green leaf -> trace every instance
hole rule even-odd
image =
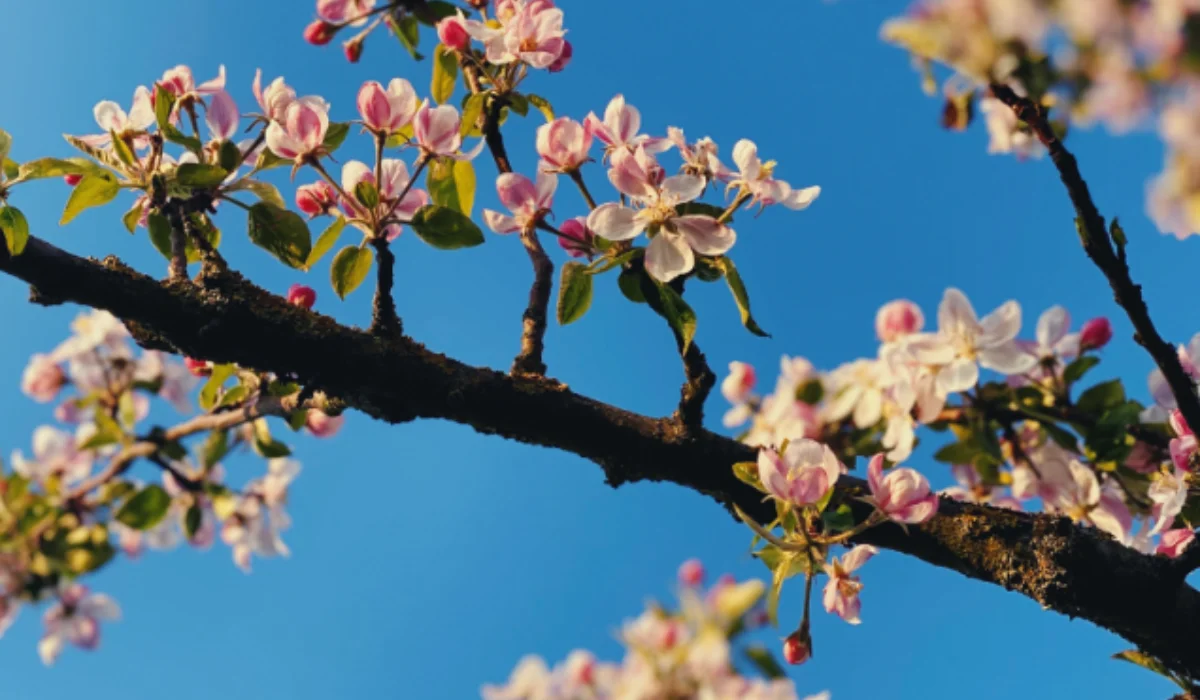
[[[1100,358],[1093,355],[1085,355],[1072,362],[1064,369],[1063,376],[1064,381],[1069,385],[1073,384],[1078,381],[1090,370],[1100,363]]]
[[[338,149],[346,139],[349,133],[350,127],[349,123],[330,122],[323,143],[323,147],[327,152],[332,153]]]
[[[529,102],[526,97],[516,92],[512,92],[507,95],[506,99],[508,107],[522,117],[527,116],[529,108]]]
[[[339,215],[336,220],[325,229],[314,244],[305,263],[304,268],[306,270],[310,269],[321,258],[333,248],[346,225],[346,219]]]
[[[439,205],[428,205],[418,210],[411,221],[411,226],[419,238],[435,248],[449,250],[476,246],[484,243],[484,236],[479,227],[469,218],[460,212]]]
[[[331,280],[334,291],[342,299],[361,285],[366,278],[372,266],[373,258],[371,250],[355,246],[347,246],[337,253],[332,262],[331,269]]]
[[[389,14],[386,19],[388,25],[400,42],[415,60],[422,60],[424,56],[417,51],[419,36],[418,20],[411,14],[398,20],[393,16]]]
[[[1044,429],[1049,437],[1056,443],[1063,448],[1073,452],[1078,451],[1078,441],[1074,435],[1062,427],[1051,421],[1039,421],[1039,425]]]
[[[171,237],[171,227],[167,217],[157,212],[151,212],[147,218],[147,226],[150,240],[154,246],[163,256],[169,260],[172,254]]]
[[[825,392],[823,383],[818,379],[813,379],[803,383],[796,388],[795,395],[796,400],[811,405],[815,405],[819,403],[823,397]]]
[[[445,104],[451,99],[457,82],[458,72],[458,64],[456,52],[442,44],[435,46],[432,74],[431,88],[430,95],[437,104]]]
[[[259,172],[291,164],[295,161],[277,155],[268,148],[264,148],[260,153],[254,167],[254,172]]]
[[[459,212],[469,217],[472,211],[476,185],[476,177],[474,168],[470,161],[458,161],[451,158],[440,158],[432,161],[428,167],[426,180],[427,188],[433,203]]]
[[[209,434],[201,448],[200,456],[202,465],[205,470],[209,469],[215,465],[227,454],[229,449],[228,438],[228,434],[226,430],[214,430]]]
[[[641,269],[623,269],[618,277],[618,285],[621,292],[626,298],[635,303],[647,303],[643,288],[641,279],[644,275]]]
[[[556,311],[557,320],[562,325],[567,325],[583,317],[591,305],[593,294],[593,288],[592,277],[584,272],[584,264],[572,261],[567,263],[562,267]]]
[[[429,0],[425,5],[422,15],[419,19],[430,26],[436,26],[436,23],[442,19],[456,15],[459,9],[454,4],[441,0]]]
[[[786,678],[786,674],[781,666],[772,653],[763,644],[752,644],[743,651],[747,659],[763,676],[772,680]]]
[[[555,117],[554,111],[549,101],[539,95],[533,94],[527,94],[526,97],[529,103],[540,111],[548,122],[554,121]]]
[[[236,185],[229,188],[229,191],[250,191],[261,201],[283,209],[287,206],[282,196],[277,188],[273,185],[269,183],[257,180],[247,179],[242,179],[236,183]]]
[[[145,487],[122,505],[115,515],[116,519],[127,526],[139,530],[147,530],[158,524],[166,515],[171,503],[171,498],[163,488],[155,483]]]
[[[203,520],[203,510],[195,502],[186,510],[184,521],[184,532],[186,537],[190,540],[194,539],[202,524]]]
[[[16,162],[9,158],[0,159],[0,169],[2,169],[4,177],[10,180],[16,179],[19,175],[20,171],[20,165]]]
[[[291,456],[291,450],[287,445],[274,439],[270,433],[266,419],[260,419],[254,423],[254,449],[261,456],[269,459]]]
[[[235,365],[229,364],[214,365],[210,376],[201,390],[198,397],[199,407],[206,412],[211,411],[217,404],[218,397],[225,382],[236,373],[237,369]]]
[[[354,195],[358,202],[368,209],[373,209],[378,206],[380,199],[379,192],[374,183],[364,179],[355,186]]]
[[[827,510],[822,513],[822,520],[828,530],[835,532],[842,532],[847,531],[853,528],[855,524],[855,520],[852,512],[850,508],[847,504],[842,504],[833,510]]]
[[[1098,414],[1125,401],[1125,394],[1122,383],[1118,378],[1110,381],[1095,385],[1081,394],[1076,404],[1077,409],[1086,414]]]
[[[676,206],[676,210],[679,215],[700,215],[718,219],[724,214],[725,209],[716,205],[700,202],[686,202]],[[732,221],[732,216],[724,222],[728,223]]]
[[[112,143],[112,150],[117,156],[120,162],[129,167],[134,167],[138,161],[129,144],[114,132],[110,130],[110,136]]]
[[[10,255],[15,256],[22,254],[30,235],[28,223],[24,215],[18,208],[3,205],[0,209],[0,229],[3,233]]]
[[[717,264],[723,272],[728,286],[736,302],[744,327],[753,334],[762,337],[770,336],[759,326],[751,314],[749,297],[741,278],[732,260],[727,257],[717,258]]]
[[[110,172],[92,161],[82,158],[59,159],[55,158],[42,158],[19,165],[17,176],[13,179],[22,181],[58,177],[67,175],[106,174]]]
[[[693,310],[673,288],[649,277],[649,275],[643,275],[643,290],[650,306],[667,321],[677,336],[681,347],[681,352],[686,352],[694,338],[696,326],[696,316]],[[649,285],[650,289],[646,290],[645,285]]]
[[[487,96],[487,93],[474,93],[469,96],[463,106],[460,124],[460,135],[466,136],[472,133],[472,131],[477,129],[477,125],[479,118],[482,113]]]
[[[236,406],[245,400],[249,393],[248,388],[244,385],[240,384],[231,388],[222,395],[217,408]]]
[[[1140,666],[1160,675],[1173,679],[1165,665],[1157,659],[1149,655],[1137,650],[1126,650],[1113,655],[1113,659],[1122,660]]]
[[[0,128],[0,161],[6,160],[11,150],[12,138],[10,134]]]
[[[249,214],[249,236],[251,241],[274,256],[286,265],[295,268],[303,268],[312,248],[310,232],[303,218],[291,211],[263,202],[259,202],[251,207]]]
[[[765,492],[765,488],[760,480],[757,463],[752,461],[738,462],[733,465],[733,471],[736,478],[745,483],[760,491]]]
[[[933,459],[940,462],[951,464],[970,464],[972,461],[981,451],[980,447],[970,442],[958,442],[946,445],[941,448],[934,454]]]
[[[234,171],[240,166],[243,160],[243,156],[241,151],[237,144],[232,141],[225,141],[220,144],[218,155],[218,164],[227,171]]]
[[[175,96],[161,85],[155,85],[155,100],[154,98],[156,120],[160,133],[170,142],[182,145],[189,150],[199,155],[202,150],[202,144],[198,138],[186,135],[170,122],[170,116],[175,104]]]
[[[185,187],[207,189],[219,186],[229,174],[227,170],[217,165],[194,163],[185,163],[177,167],[175,172],[176,182]]]
[[[411,142],[413,138],[413,126],[411,122],[394,132],[389,136],[385,144],[385,148],[399,148]]]
[[[139,200],[122,216],[122,223],[131,234],[135,233],[144,211],[145,203]]]
[[[102,447],[120,442],[124,434],[120,426],[106,411],[96,411],[94,421],[97,430],[85,441],[77,446],[79,450],[94,450]]]
[[[111,174],[86,174],[72,190],[60,222],[60,226],[68,223],[86,209],[102,206],[112,201],[117,195],[119,191],[119,184]]]

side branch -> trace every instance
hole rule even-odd
[[[1135,329],[1134,340],[1146,349],[1162,372],[1188,425],[1194,431],[1200,430],[1200,398],[1196,393],[1194,383],[1185,371],[1174,348],[1161,337],[1151,319],[1139,285],[1132,281],[1125,256],[1123,235],[1116,242],[1116,246],[1103,218],[1092,199],[1088,187],[1079,170],[1077,160],[1065,147],[1046,118],[1045,111],[1029,99],[1018,96],[1011,88],[1002,84],[991,84],[993,95],[1013,110],[1019,119],[1028,124],[1048,150],[1077,213],[1077,226],[1085,252],[1108,280],[1116,302],[1126,313]]]
[[[393,296],[395,256],[390,249],[389,242],[383,237],[375,237],[370,242],[376,252],[377,276],[377,289],[373,300],[372,317],[370,332],[383,338],[394,340],[402,336],[402,323],[398,315]]]
[[[480,432],[570,452],[599,464],[611,485],[644,480],[672,482],[706,495],[730,509],[735,504],[764,523],[776,516],[771,505],[732,474],[731,464],[755,459],[753,448],[702,429],[686,430],[676,420],[645,417],[573,392],[560,385],[470,366],[431,351],[406,338],[394,344],[296,307],[230,273],[203,277],[194,285],[166,285],[128,269],[113,257],[99,262],[76,257],[34,238],[16,259],[0,251],[0,270],[34,285],[41,302],[77,302],[108,310],[124,320],[141,345],[282,374],[291,374],[372,417],[393,423],[436,417],[469,426]],[[1121,545],[1096,530],[1075,526],[1067,519],[1045,514],[1026,514],[943,500],[937,517],[917,527],[877,526],[858,539],[1023,594],[1048,608],[1073,617],[1081,617],[1118,634],[1188,677],[1200,677],[1200,645],[1194,644],[1194,630],[1200,627],[1200,593],[1185,584],[1181,573],[1168,558],[1143,555]],[[862,517],[867,506],[852,499],[866,490],[862,481],[846,475],[839,480],[837,495]]]
[[[685,377],[685,381],[682,387],[680,402],[675,415],[681,424],[688,428],[698,428],[702,426],[704,405],[716,382],[716,376],[709,366],[705,357],[696,343],[692,342],[682,354]]]

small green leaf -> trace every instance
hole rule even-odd
[[[1125,394],[1123,386],[1119,379],[1115,379],[1094,386],[1083,392],[1076,403],[1078,410],[1086,414],[1098,414],[1125,401]]]
[[[841,504],[835,509],[826,511],[822,513],[822,519],[827,530],[834,532],[842,532],[847,531],[853,528],[855,524],[854,516],[850,508],[847,504]]]
[[[661,316],[666,319],[678,338],[681,348],[681,352],[686,352],[694,338],[696,327],[696,314],[677,292],[669,286],[644,275],[643,279],[643,291],[651,307]],[[646,290],[646,284],[651,288]]]
[[[1069,385],[1073,384],[1078,381],[1090,370],[1100,363],[1100,358],[1094,355],[1085,355],[1070,363],[1063,371],[1063,379]]]
[[[224,430],[216,430],[211,432],[201,447],[200,457],[202,466],[207,470],[211,468],[215,465],[227,454],[229,449],[228,440],[228,433]]]
[[[469,217],[472,211],[476,185],[476,177],[474,168],[470,161],[458,161],[451,158],[439,158],[430,163],[427,170],[427,189],[434,204],[452,209]]]
[[[139,530],[147,530],[158,524],[166,515],[171,504],[171,498],[163,488],[155,483],[145,487],[122,505],[115,515],[116,519],[127,526]]]
[[[593,288],[592,277],[584,272],[584,264],[572,261],[567,263],[562,267],[556,311],[557,320],[562,325],[567,325],[583,317],[591,305],[593,294]]]
[[[364,179],[355,186],[354,195],[358,202],[368,209],[373,209],[378,206],[380,199],[379,192],[374,183]]]
[[[264,148],[260,153],[254,167],[254,172],[259,172],[291,164],[295,161],[277,155],[268,148]]]
[[[539,95],[533,94],[527,94],[526,97],[529,103],[539,110],[543,115],[548,123],[555,120],[555,113],[549,101]]]
[[[1115,216],[1110,225],[1111,236],[1118,248],[1124,248],[1127,244],[1127,237],[1117,218]]]
[[[295,268],[302,268],[307,260],[312,248],[310,232],[303,218],[294,212],[263,202],[259,202],[251,207],[249,214],[249,237],[252,242],[270,253],[286,265]]]
[[[102,206],[112,201],[117,195],[119,191],[119,184],[111,174],[90,174],[84,175],[78,184],[73,188],[60,221],[60,226],[68,223],[86,209]]]
[[[508,107],[522,117],[527,116],[529,108],[529,102],[526,97],[516,92],[512,92],[507,95],[506,99]]]
[[[373,258],[371,250],[355,246],[346,246],[333,259],[331,267],[331,280],[334,291],[342,299],[361,285],[366,278],[372,266]]]
[[[16,179],[20,173],[20,165],[16,162],[9,158],[0,159],[0,168],[2,170],[4,177],[10,180]]]
[[[218,164],[227,171],[235,171],[242,163],[243,159],[243,155],[237,144],[231,141],[225,141],[220,144],[218,155]]]
[[[170,127],[170,118],[175,102],[175,98],[173,94],[160,84],[156,84],[154,92],[154,103],[156,122],[160,130]]]
[[[145,207],[145,203],[139,199],[123,216],[122,223],[131,234],[135,233],[137,228],[140,223]]]
[[[385,144],[385,148],[399,148],[411,142],[414,134],[412,122],[410,122],[394,132],[389,136]]]
[[[979,447],[969,442],[958,442],[949,444],[942,447],[934,454],[933,459],[940,462],[951,464],[970,464],[972,461],[981,451]]]
[[[1039,421],[1039,425],[1044,429],[1049,437],[1056,443],[1063,448],[1073,452],[1078,452],[1078,443],[1074,435],[1062,427],[1051,421]]]
[[[417,51],[419,36],[418,20],[412,14],[398,20],[393,16],[389,14],[386,19],[388,25],[400,42],[415,60],[423,60],[423,55]]]
[[[349,133],[350,127],[350,123],[331,122],[328,127],[323,143],[323,147],[327,152],[332,153],[340,147],[347,137]]]
[[[647,303],[643,288],[641,279],[645,274],[639,269],[623,269],[618,277],[618,285],[621,292],[626,298],[635,303]]]
[[[760,478],[757,463],[752,461],[734,463],[733,468],[734,475],[741,481],[760,491],[766,492]]]
[[[741,316],[742,323],[752,334],[762,337],[770,336],[758,325],[751,313],[748,294],[738,272],[731,259],[727,257],[717,258],[717,263],[723,272],[728,286],[734,298]]]
[[[3,205],[0,209],[0,229],[3,233],[9,252],[12,256],[20,255],[24,250],[30,235],[28,223],[24,215],[18,208]]]
[[[199,407],[206,412],[211,411],[217,404],[218,397],[226,381],[236,373],[237,367],[231,364],[222,364],[214,366],[210,376],[200,391],[198,398]]]
[[[239,384],[224,392],[218,404],[218,408],[236,406],[245,400],[249,393],[248,388],[244,385]]]
[[[43,158],[28,162],[20,165],[15,180],[23,181],[56,177],[62,177],[66,175],[105,174],[110,172],[90,160],[78,157],[69,159]]]
[[[7,159],[11,150],[12,138],[10,134],[0,128],[0,161]]]
[[[219,186],[229,174],[227,170],[217,165],[194,163],[184,163],[175,170],[176,181],[182,186],[192,188],[207,189]]]
[[[601,274],[617,267],[622,266],[634,258],[644,254],[644,249],[638,248],[633,249],[612,257],[606,256],[598,259],[587,266],[586,272],[591,275]]]
[[[441,0],[428,0],[421,9],[421,15],[418,19],[430,26],[436,26],[437,22],[444,18],[454,16],[458,14],[459,8],[452,3]]]
[[[346,219],[339,215],[322,233],[314,244],[304,265],[305,270],[309,269],[327,253],[329,252],[336,243],[346,225]]]
[[[120,162],[129,167],[134,167],[138,161],[131,147],[126,141],[122,139],[114,132],[110,130],[110,136],[112,143],[112,150],[117,156]]]
[[[203,510],[195,502],[186,510],[184,521],[184,532],[186,537],[190,540],[194,539],[203,522]]]
[[[473,93],[468,97],[463,106],[460,124],[460,134],[465,137],[477,129],[477,124],[482,113],[487,96],[487,93]]]
[[[753,644],[745,649],[744,653],[748,661],[766,677],[772,680],[786,678],[786,674],[782,667],[769,650],[761,644]]]
[[[439,205],[428,205],[418,210],[411,221],[411,226],[418,237],[433,247],[444,250],[450,250],[481,245],[485,240],[482,231],[472,220],[460,212]]]
[[[229,191],[250,191],[261,201],[283,209],[287,206],[282,196],[277,188],[273,185],[269,183],[257,180],[247,179],[242,179],[229,189]]]
[[[274,439],[270,433],[266,419],[259,419],[254,424],[254,449],[259,455],[269,459],[289,456],[292,452],[287,445]]]
[[[147,226],[150,240],[154,246],[163,256],[169,260],[172,254],[171,237],[171,227],[167,217],[157,212],[151,212],[147,218]]]
[[[458,72],[458,64],[456,52],[439,43],[435,48],[432,73],[431,90],[430,94],[435,102],[439,104],[445,104],[451,99],[457,82]]]
[[[677,213],[681,215],[700,215],[718,219],[723,216],[725,209],[716,205],[700,202],[686,202],[676,206]],[[732,222],[732,216],[724,222],[727,223]]]

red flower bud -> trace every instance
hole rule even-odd
[[[73,187],[77,185],[82,179],[82,175],[76,174],[66,174],[63,179],[67,185]]]
[[[548,66],[548,71],[554,73],[562,71],[570,61],[573,56],[573,47],[570,41],[564,41],[562,51],[558,59]]]
[[[184,357],[184,364],[187,370],[193,375],[199,377],[205,377],[211,375],[211,369],[207,362],[189,357]]]
[[[316,294],[315,290],[308,286],[297,284],[293,284],[288,291],[287,298],[288,302],[305,309],[311,309],[315,303],[316,299]]]
[[[344,54],[348,61],[352,63],[357,63],[362,56],[364,43],[361,37],[356,37],[343,43]]]
[[[697,559],[690,559],[682,564],[678,572],[678,577],[681,584],[685,586],[694,588],[699,586],[703,583],[705,576],[705,571],[701,562]]]
[[[468,48],[471,38],[467,30],[465,22],[461,16],[451,16],[443,18],[438,24],[436,28],[439,39],[445,46],[455,51],[462,51]]]
[[[304,39],[311,44],[318,46],[328,44],[336,34],[338,28],[331,24],[323,20],[318,19],[309,24],[304,31]]]
[[[795,665],[800,665],[807,661],[811,656],[811,642],[806,635],[802,635],[799,631],[791,634],[785,641],[783,647],[783,655],[788,664]]]
[[[1105,317],[1099,317],[1090,320],[1084,324],[1080,332],[1079,342],[1081,349],[1099,349],[1103,347],[1111,340],[1113,333],[1110,321]]]

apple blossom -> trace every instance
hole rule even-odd
[[[111,142],[113,132],[118,138],[129,139],[134,146],[139,149],[148,147],[150,143],[146,130],[156,121],[150,90],[144,86],[139,86],[134,93],[131,109],[127,114],[116,102],[104,101],[97,103],[93,112],[96,121],[103,133],[79,137],[83,142],[98,148],[108,146]]]
[[[331,437],[340,431],[345,422],[345,415],[330,416],[318,409],[312,409],[308,411],[305,426],[314,437],[322,438]]]
[[[262,70],[257,69],[252,86],[252,90],[261,112],[262,117],[269,122],[273,121],[280,122],[285,121],[287,109],[291,103],[297,99],[297,95],[294,89],[287,85],[282,77],[277,77],[263,90],[262,85]]]
[[[451,15],[440,20],[436,26],[437,35],[442,44],[455,51],[465,51],[470,45],[471,37],[468,31],[467,20],[460,10],[457,15]]]
[[[828,446],[809,439],[802,439],[789,443],[782,456],[772,449],[760,449],[757,460],[758,475],[769,495],[785,503],[798,506],[810,505],[819,501],[836,482],[843,469],[841,464]]]
[[[1189,528],[1181,528],[1164,531],[1161,536],[1160,541],[1155,551],[1158,554],[1173,558],[1179,557],[1191,544],[1195,538],[1195,534],[1193,530]]]
[[[875,320],[876,333],[879,340],[885,343],[896,341],[922,330],[924,325],[924,317],[919,307],[913,302],[903,299],[898,299],[887,303],[878,310]]]
[[[366,128],[378,134],[389,135],[411,123],[419,106],[418,98],[414,89],[409,81],[399,78],[390,80],[386,91],[378,81],[366,81],[359,90],[356,103],[358,111]]]
[[[1079,334],[1079,345],[1081,350],[1093,350],[1103,348],[1111,340],[1113,333],[1111,324],[1106,317],[1098,317],[1085,322]]]
[[[298,284],[294,284],[288,289],[287,298],[288,302],[305,309],[311,309],[315,303],[317,295],[315,290],[305,285]]]
[[[317,0],[316,7],[317,15],[322,19],[332,23],[345,23],[355,26],[360,26],[366,22],[371,11],[376,6],[376,0]]]
[[[166,71],[157,83],[175,97],[178,103],[197,100],[224,90],[226,81],[226,74],[224,65],[220,65],[217,77],[198,85],[195,82],[191,69],[185,65],[179,65]]]
[[[747,208],[755,205],[764,206],[779,203],[791,210],[801,210],[807,208],[819,195],[822,189],[818,186],[812,186],[797,190],[785,181],[775,179],[773,175],[776,165],[774,161],[763,163],[759,158],[756,143],[747,139],[742,139],[735,144],[733,151],[733,159],[740,172],[731,176],[730,188],[738,188],[740,192],[749,196]]]
[[[311,219],[323,215],[329,215],[336,212],[338,197],[337,191],[327,182],[323,180],[319,180],[311,184],[298,187],[295,197],[297,207]]]
[[[884,476],[883,472],[884,454],[876,454],[868,463],[868,483],[871,493],[871,500],[878,510],[894,521],[906,524],[920,524],[930,519],[936,514],[938,506],[937,495],[931,491],[928,481],[918,472],[908,467],[895,467]]]
[[[460,131],[461,118],[457,109],[450,105],[442,105],[431,109],[428,99],[421,103],[413,121],[414,135],[417,143],[426,157],[439,156],[446,156],[459,160],[473,160],[482,150],[484,143],[482,139],[471,151],[461,152],[462,138]]]
[[[871,545],[857,545],[842,557],[833,559],[823,567],[829,578],[823,592],[823,606],[826,611],[837,615],[852,625],[861,624],[860,615],[861,603],[858,597],[863,585],[853,573],[879,551]]]
[[[551,5],[547,7],[542,3],[535,2],[521,6],[498,30],[478,22],[467,25],[474,38],[484,43],[487,62],[500,65],[520,61],[533,68],[544,69],[558,61],[564,49],[563,12]]]
[[[60,586],[58,602],[48,609],[43,618],[45,632],[38,646],[39,655],[46,665],[52,665],[60,654],[67,643],[89,650],[97,647],[100,639],[100,621],[119,619],[120,611],[115,602],[106,595],[90,593],[87,587],[77,582]]]
[[[589,256],[595,251],[595,235],[587,226],[587,217],[576,217],[565,221],[559,226],[559,231],[562,235],[556,238],[559,244],[571,257],[582,257]]]
[[[1020,511],[1024,509],[1016,498],[1003,494],[1001,487],[985,485],[977,470],[972,464],[956,464],[951,466],[951,472],[958,485],[944,489],[941,493],[942,496],[960,501],[987,504],[996,507]]]
[[[1172,523],[1182,510],[1188,498],[1188,482],[1189,472],[1177,466],[1172,470],[1163,470],[1156,474],[1146,493],[1152,504],[1151,517],[1157,525],[1152,529],[1156,532],[1164,529]]]
[[[357,199],[343,201],[343,207],[354,217],[353,224],[364,232],[372,235],[376,234],[366,217],[373,215],[377,221],[388,221],[381,231],[388,241],[393,240],[400,235],[403,223],[407,223],[417,211],[429,202],[428,193],[423,190],[410,187],[411,179],[407,165],[402,160],[385,158],[381,165],[382,183],[376,183],[374,171],[364,163],[354,160],[348,161],[342,168],[342,187],[352,198],[360,183],[367,182],[377,186],[380,201],[371,212]],[[403,199],[398,199],[403,192]]]
[[[328,104],[319,97],[302,97],[289,104],[282,121],[273,121],[267,126],[265,139],[267,147],[276,155],[282,158],[293,159],[298,165],[320,154],[323,148],[323,142],[329,126]]]
[[[641,115],[637,108],[627,104],[623,95],[618,94],[608,103],[602,122],[592,111],[584,121],[585,128],[598,140],[606,146],[606,155],[610,155],[620,149],[633,150],[640,146],[648,153],[655,153],[667,150],[671,145],[670,140],[652,138],[639,132],[641,125]]]
[[[589,160],[588,154],[592,141],[592,135],[582,124],[566,117],[561,117],[538,128],[537,132],[536,147],[546,169],[559,172],[570,172],[578,169],[581,165]]]
[[[1053,306],[1040,316],[1036,328],[1036,342],[1027,347],[1037,362],[1057,366],[1065,358],[1072,358],[1079,353],[1080,342],[1079,334],[1067,332],[1070,326],[1070,316],[1066,309],[1061,306]]]
[[[557,186],[557,176],[539,170],[536,184],[523,175],[512,173],[503,173],[497,177],[497,189],[500,200],[511,212],[511,217],[486,208],[483,213],[485,222],[495,233],[532,232],[547,214],[553,202],[553,196]]]
[[[14,451],[11,457],[11,467],[16,473],[43,484],[52,477],[60,479],[65,482],[73,482],[83,479],[90,473],[92,466],[92,456],[87,452],[77,449],[75,437],[51,426],[42,425],[35,429],[33,436],[33,459],[28,461],[20,451]]]
[[[67,379],[60,365],[49,356],[42,354],[34,354],[23,373],[21,384],[22,392],[39,403],[44,403],[54,400],[62,386],[66,383]]]
[[[718,148],[715,142],[707,136],[692,144],[688,143],[682,129],[675,127],[668,127],[668,142],[676,148],[684,162],[682,172],[702,177],[707,181],[726,178],[733,176],[717,157]]]
[[[1129,543],[1133,517],[1119,495],[1106,486],[1103,489],[1094,471],[1076,460],[1071,460],[1068,464],[1069,481],[1058,489],[1053,506],[1059,509],[1074,520],[1085,522],[1111,535],[1120,542]]]
[[[880,360],[860,359],[844,365],[834,370],[829,376],[830,392],[834,397],[826,410],[825,417],[827,421],[839,421],[853,413],[853,423],[860,428],[866,428],[878,422],[882,416],[884,391],[894,382],[886,364]]]
[[[722,382],[720,388],[723,397],[732,404],[745,404],[752,396],[752,392],[756,382],[756,374],[753,366],[742,362],[734,361],[729,364],[730,373]]]
[[[232,98],[226,91],[220,90],[213,93],[205,115],[206,123],[214,140],[219,141],[228,141],[236,133],[240,118],[237,107]]]

